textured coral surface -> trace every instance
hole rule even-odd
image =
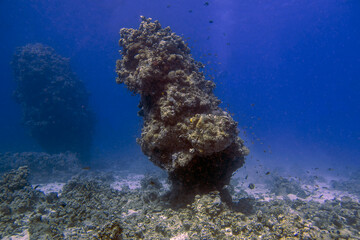
[[[139,115],[144,117],[144,124],[141,136],[138,141],[143,151],[153,163],[169,172],[169,176],[173,183],[182,189],[197,189],[194,191],[204,191],[220,189],[229,182],[232,173],[244,164],[244,157],[248,154],[248,150],[238,136],[237,124],[228,113],[219,107],[220,100],[214,96],[213,91],[215,84],[211,81],[206,80],[200,69],[204,66],[194,60],[186,43],[168,27],[162,28],[159,22],[141,17],[142,21],[139,29],[121,29],[120,33],[121,37],[119,43],[122,48],[122,59],[117,61],[116,71],[118,75],[117,82],[125,84],[130,91],[141,96]]]
[[[72,151],[80,154],[82,159],[86,159],[89,152],[94,124],[93,115],[88,107],[88,94],[82,81],[79,80],[71,69],[68,59],[58,55],[53,48],[37,43],[18,48],[13,58],[12,65],[14,72],[17,87],[14,95],[17,101],[22,105],[23,111],[23,119],[24,123],[29,129],[31,134],[38,142],[44,150],[50,153],[57,153],[65,151]]]

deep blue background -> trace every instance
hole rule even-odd
[[[28,135],[26,130],[21,125],[21,108],[12,100],[12,92],[15,88],[9,63],[16,47],[31,43],[40,42],[51,46],[60,54],[71,59],[73,69],[86,84],[91,96],[91,105],[97,116],[97,124],[93,155],[95,160],[105,166],[114,160],[126,166],[130,164],[142,164],[146,161],[135,141],[140,134],[142,122],[136,114],[138,97],[133,97],[124,87],[115,83],[115,62],[120,56],[118,52],[119,29],[123,27],[138,28],[140,14],[159,20],[163,26],[171,26],[172,30],[187,39],[195,59],[207,64],[206,72],[217,84],[216,93],[223,102],[223,106],[233,113],[241,129],[241,136],[245,138],[252,152],[248,159],[248,164],[257,159],[270,165],[299,165],[322,166],[360,165],[360,11],[360,1],[330,0],[305,1],[273,0],[266,1],[254,0],[213,0],[209,1],[189,0],[96,0],[92,1],[70,0],[1,0],[0,5],[0,65],[1,77],[0,100],[1,111],[0,126],[0,151],[42,151]]]

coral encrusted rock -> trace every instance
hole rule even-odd
[[[84,84],[75,74],[71,69],[69,59],[63,57],[57,54],[53,48],[38,43],[36,44],[29,44],[16,50],[12,63],[17,87],[14,93],[17,102],[21,104],[23,109],[23,122],[29,129],[32,136],[40,145],[44,150],[50,153],[56,153],[68,151],[79,153],[82,160],[87,159],[89,154],[94,125],[94,118],[93,113],[89,110],[88,101],[89,94],[87,92]]]
[[[249,152],[238,135],[237,124],[228,113],[219,107],[220,101],[213,95],[214,82],[205,79],[204,74],[199,70],[205,66],[192,58],[189,48],[182,38],[171,31],[170,27],[162,28],[159,22],[141,16],[142,21],[139,29],[131,29],[123,28],[120,32],[121,38],[119,43],[122,48],[122,59],[117,61],[116,71],[118,75],[117,83],[124,83],[131,92],[140,95],[139,113],[144,119],[144,124],[141,136],[138,141],[143,151],[153,163],[167,171],[174,187],[178,190],[204,192],[219,189],[228,184],[233,172],[244,164],[244,158]]]

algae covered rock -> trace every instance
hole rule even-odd
[[[144,117],[144,123],[141,136],[138,141],[143,151],[153,163],[167,171],[175,189],[180,190],[197,192],[202,191],[220,190],[223,186],[228,184],[232,173],[244,164],[244,158],[249,152],[238,135],[237,124],[228,113],[219,107],[220,101],[213,94],[215,83],[206,79],[200,69],[204,66],[192,58],[189,48],[182,38],[171,31],[170,27],[162,28],[158,21],[153,21],[142,16],[142,20],[139,29],[131,29],[123,28],[120,32],[121,38],[119,43],[122,48],[122,59],[117,61],[116,71],[118,75],[117,83],[124,83],[129,90],[141,97],[139,115]]]
[[[23,109],[23,122],[29,128],[31,136],[37,141],[44,150],[50,153],[56,153],[68,151],[79,153],[82,160],[87,160],[89,154],[94,124],[94,120],[93,113],[89,110],[88,101],[89,94],[87,92],[84,84],[75,74],[70,68],[69,60],[57,54],[53,48],[38,43],[36,44],[29,44],[16,50],[12,61],[12,65],[17,86],[14,95],[17,102],[20,103]]]

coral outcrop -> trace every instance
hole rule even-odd
[[[44,150],[50,153],[57,153],[67,151],[79,153],[82,160],[87,160],[89,153],[93,131],[94,123],[94,117],[88,106],[88,94],[82,81],[80,81],[70,67],[69,60],[57,54],[53,48],[40,44],[29,44],[25,46],[18,48],[14,55],[12,63],[17,87],[14,93],[17,102],[21,104],[23,109],[23,122],[28,127],[33,138],[35,138]]]
[[[237,124],[228,113],[219,107],[220,100],[213,95],[214,82],[205,79],[204,75],[200,70],[204,66],[192,58],[189,48],[182,38],[171,31],[170,27],[162,28],[159,22],[142,16],[142,21],[139,29],[131,29],[123,28],[120,32],[121,38],[119,43],[122,48],[122,59],[117,61],[116,71],[118,75],[117,83],[124,83],[130,91],[141,96],[139,116],[143,116],[144,122],[141,137],[137,140],[143,151],[153,163],[167,171],[176,190],[193,191],[198,192],[202,191],[221,190],[223,186],[228,184],[233,172],[243,165],[245,157],[249,151],[238,136]]]

